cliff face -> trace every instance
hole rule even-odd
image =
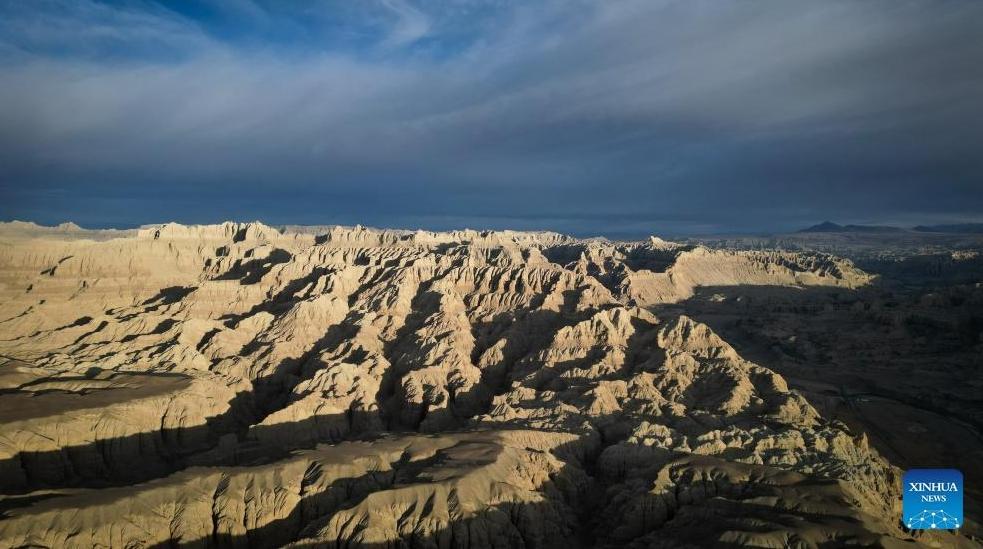
[[[379,231],[360,227],[281,230],[255,223],[207,226],[156,225],[109,239],[75,231],[33,231],[23,226],[0,228],[0,463],[5,519],[0,522],[0,546],[143,546],[176,543],[204,546],[336,546],[409,544],[446,547],[756,544],[760,546],[900,543],[909,537],[897,527],[898,472],[867,445],[865,436],[824,418],[777,374],[746,360],[708,327],[680,313],[653,314],[654,307],[687,299],[700,287],[747,285],[859,287],[871,279],[848,262],[819,254],[725,252],[666,243],[626,244],[580,241],[552,233]]]

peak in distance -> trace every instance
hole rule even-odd
[[[850,224],[846,225],[842,225],[829,221],[824,222],[799,230],[798,233],[838,233],[842,232],[871,233],[882,233],[901,232],[905,229],[891,226],[865,225]]]

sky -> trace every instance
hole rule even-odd
[[[582,236],[785,231],[830,219],[842,223],[918,224],[983,221],[983,2],[964,0],[771,1],[765,0],[526,0],[224,0],[184,1],[0,0],[0,218],[52,224],[70,220],[89,227],[125,227],[168,221],[199,223],[257,219],[272,224],[337,224],[444,230],[455,228],[551,230]]]

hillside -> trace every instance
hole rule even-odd
[[[575,546],[838,545],[971,544],[967,538],[941,531],[914,538],[898,526],[900,471],[871,446],[866,434],[825,416],[781,375],[744,357],[718,333],[680,308],[706,290],[734,288],[853,291],[874,281],[848,261],[820,253],[717,250],[653,240],[633,243],[582,241],[554,233],[384,231],[351,226],[279,230],[256,222],[203,226],[159,225],[117,236],[3,227],[0,232],[0,474],[3,491],[0,545],[57,547],[194,545],[201,546],[313,546],[566,547]]]

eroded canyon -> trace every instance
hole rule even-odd
[[[720,250],[653,239],[635,243],[580,240],[553,233],[393,231],[343,227],[275,228],[252,222],[193,227],[169,224],[128,231],[90,231],[12,223],[0,229],[0,546],[83,547],[610,547],[915,545],[976,547],[979,537],[973,501],[966,502],[970,521],[961,531],[906,532],[900,522],[900,474],[918,458],[905,448],[892,453],[892,429],[859,416],[861,394],[838,394],[837,376],[860,376],[882,347],[858,343],[866,327],[841,324],[842,315],[875,315],[863,302],[878,278],[842,258],[815,252]],[[969,329],[954,369],[934,373],[958,381],[928,409],[938,415],[960,397],[973,404],[949,437],[971,437],[965,468],[977,463],[979,333]],[[979,286],[962,287],[957,305],[978,311],[983,299]],[[816,365],[843,341],[850,354],[825,372]],[[918,384],[898,372],[897,394],[918,400]],[[927,359],[908,366],[929,371]]]

